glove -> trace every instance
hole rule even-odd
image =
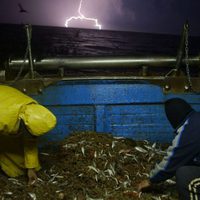
[[[140,192],[150,189],[150,188],[152,185],[150,181],[148,180],[144,180],[140,182],[137,187],[138,191],[139,192]]]

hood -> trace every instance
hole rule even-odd
[[[33,135],[35,136],[39,136],[44,134],[51,130],[55,127],[56,123],[56,118],[48,109],[41,105],[35,104],[28,104],[24,109],[23,115],[22,113],[21,116],[20,116],[26,126],[27,130]]]
[[[174,98],[167,100],[165,103],[165,112],[168,119],[173,128],[176,129],[184,122],[189,114],[193,111],[194,111],[192,107],[184,100],[179,98]]]

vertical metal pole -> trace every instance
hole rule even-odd
[[[180,66],[182,61],[184,50],[185,45],[186,35],[188,32],[188,25],[189,27],[187,20],[184,25],[181,37],[180,44],[177,55],[176,64],[175,69],[176,67],[176,75],[178,75]]]
[[[30,24],[26,24],[28,25],[25,25],[27,37],[28,48],[29,56],[30,73],[30,78],[33,79],[34,79],[34,74],[33,61],[32,57],[31,42],[31,34],[32,28]]]

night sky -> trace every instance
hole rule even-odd
[[[180,34],[185,21],[188,20],[190,25],[190,34],[200,36],[200,0],[83,0],[82,10],[81,11],[85,16],[90,17],[97,18],[103,29],[144,32],[161,33]],[[78,15],[78,9],[80,0],[0,0],[0,23],[16,23],[14,24],[28,23],[36,25],[64,26],[67,18]],[[80,22],[80,20],[69,23],[70,27],[76,26],[88,28],[93,28],[93,24],[85,22]],[[19,2],[28,13],[20,13],[19,10],[18,4]]]

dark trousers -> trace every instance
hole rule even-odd
[[[179,168],[176,173],[176,177],[177,187],[179,195],[179,200],[200,200],[200,166],[184,166],[180,168]]]

